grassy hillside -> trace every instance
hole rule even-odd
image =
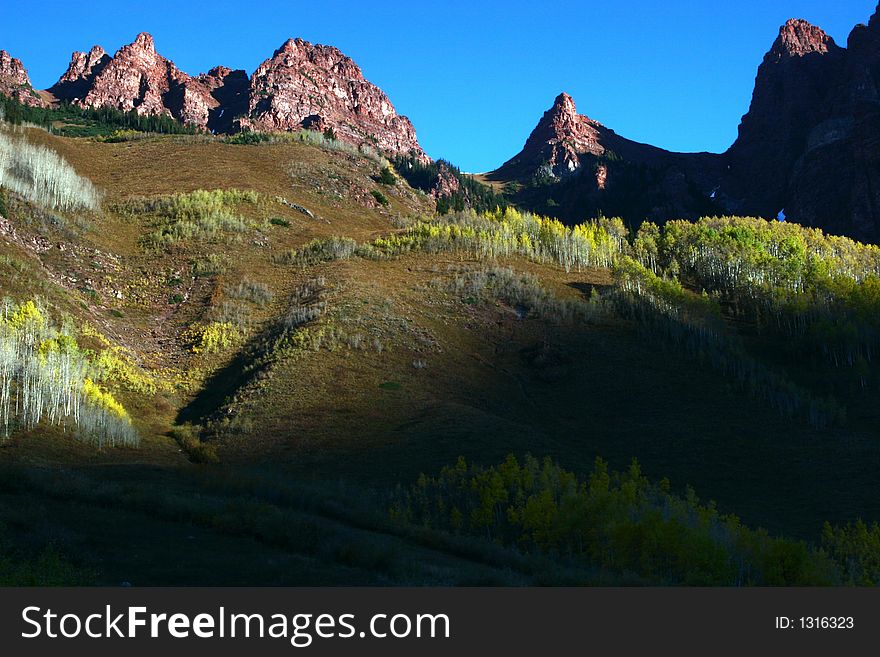
[[[204,135],[122,135],[119,140],[62,137],[37,129],[5,127],[1,136],[21,150],[25,142],[67,177],[64,189],[44,188],[9,167],[0,182],[0,296],[8,298],[0,334],[10,344],[9,433],[0,443],[0,543],[8,557],[0,565],[1,581],[25,583],[250,584],[868,583],[878,576],[870,546],[880,531],[851,522],[880,518],[874,487],[880,450],[876,428],[877,249],[790,226],[747,219],[718,219],[628,231],[618,219],[570,227],[514,210],[436,214],[436,202],[389,170],[383,157],[304,136],[277,137],[250,145]],[[45,413],[30,423],[20,414],[26,372],[45,389],[124,422],[135,438],[111,446],[94,426],[50,396],[38,398]],[[577,504],[592,513],[576,521],[605,528],[576,551],[569,533],[545,534]],[[655,556],[690,546],[706,560],[663,563],[601,557],[609,550],[638,555],[652,541]],[[577,491],[597,478],[597,456],[609,465],[614,513]],[[523,465],[516,482],[538,476],[529,455],[552,460],[542,474],[568,487],[515,485],[503,465],[512,453]],[[479,499],[451,501],[451,470],[461,456],[474,482],[453,476]],[[510,525],[510,507],[534,515]],[[755,565],[747,572],[726,568],[734,560]],[[431,508],[411,504],[430,489]],[[482,490],[497,472],[504,484]],[[724,513],[696,499],[688,486]]]

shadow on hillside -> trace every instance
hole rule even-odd
[[[580,292],[585,300],[590,300],[594,291],[598,294],[603,294],[614,286],[608,285],[602,285],[577,281],[567,283],[568,286]]]
[[[175,420],[178,425],[187,423],[200,424],[221,409],[224,404],[228,402],[238,390],[254,379],[259,369],[253,369],[248,372],[248,367],[253,365],[252,355],[261,337],[257,337],[247,344],[228,365],[218,370],[207,379],[201,389],[196,395],[191,402],[180,410]]]

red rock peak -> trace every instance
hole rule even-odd
[[[789,19],[780,29],[780,33],[768,54],[768,58],[772,58],[778,60],[789,57],[801,57],[813,53],[824,54],[839,47],[825,31],[803,19]]]
[[[27,72],[21,61],[4,50],[0,50],[0,93],[14,98],[25,105],[40,106],[44,105],[44,101],[33,89]]]

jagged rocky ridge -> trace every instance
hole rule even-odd
[[[843,48],[818,27],[798,18],[787,21],[759,67],[749,112],[742,119],[737,140],[725,154],[673,153],[623,138],[600,123],[577,113],[572,97],[562,93],[535,128],[520,153],[486,177],[506,183],[514,203],[576,222],[597,214],[620,215],[634,223],[647,219],[691,218],[705,214],[730,213],[775,217],[782,211],[788,220],[869,241],[880,241],[880,7],[867,24],[854,27]],[[411,155],[428,162],[409,120],[397,114],[386,94],[365,79],[355,63],[335,48],[288,40],[249,77],[244,71],[219,66],[204,74],[189,76],[156,52],[153,38],[145,33],[111,57],[97,45],[88,53],[74,53],[67,71],[49,91],[54,98],[87,107],[108,107],[145,114],[164,114],[211,131],[330,129],[341,139],[357,144],[370,144],[393,155]],[[29,105],[44,106],[46,93],[34,91],[21,62],[0,50],[0,92]]]
[[[249,78],[245,71],[218,66],[203,74],[191,77],[157,52],[152,35],[143,33],[111,57],[98,45],[88,53],[74,52],[66,72],[50,90],[56,99],[87,107],[107,107],[144,114],[165,114],[188,124],[223,133],[241,130],[285,131],[306,128],[322,130],[329,128],[341,139],[356,144],[367,143],[393,154],[412,154],[425,158],[410,120],[397,114],[387,95],[365,79],[359,67],[336,48],[312,44],[301,39],[289,40]]]

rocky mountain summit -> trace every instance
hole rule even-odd
[[[857,25],[850,34],[845,48],[838,46],[823,30],[799,19],[787,22],[758,70],[753,98],[748,114],[744,115],[737,140],[727,154],[732,179],[727,184],[732,206],[743,212],[773,217],[782,207],[788,219],[868,241],[880,241],[880,6],[867,25]]]
[[[186,123],[217,132],[232,130],[232,114],[239,112],[246,106],[245,94],[248,82],[246,73],[219,66],[206,73],[193,77],[178,69],[173,62],[157,53],[153,37],[146,33],[140,33],[133,43],[120,48],[112,58],[99,46],[94,46],[89,53],[74,52],[66,72],[50,90],[57,99],[85,107],[109,107],[123,111],[137,111],[140,115],[164,114]]]
[[[673,153],[625,139],[598,122],[577,114],[572,97],[562,93],[534,128],[521,152],[486,177],[494,182],[513,183],[514,201],[573,222],[600,213],[622,216],[634,223],[648,219],[692,218],[704,213],[731,213],[775,218],[781,212],[790,220],[868,241],[880,241],[880,6],[867,25],[856,25],[843,48],[821,29],[800,18],[786,21],[759,67],[749,110],[742,120],[736,141],[726,153]]]
[[[93,85],[95,77],[102,72],[111,59],[100,45],[95,45],[88,53],[80,52],[74,52],[67,70],[58,81],[49,91],[57,98],[67,100],[76,100],[84,97],[89,91]]]
[[[33,89],[27,72],[21,61],[13,57],[4,50],[0,50],[0,93],[13,98],[23,104],[31,106],[44,106],[44,101]]]
[[[332,129],[339,138],[355,143],[372,143],[379,148],[395,154],[407,154],[414,151],[423,156],[412,123],[405,117],[399,116],[384,91],[365,80],[359,66],[334,47],[315,45],[300,39],[290,39],[254,72],[250,81],[248,112],[242,122],[243,126],[261,130],[282,131],[305,128]]]
[[[692,218],[713,210],[714,204],[711,191],[721,173],[719,165],[711,154],[678,154],[627,139],[597,121],[578,113],[573,97],[562,92],[542,117],[519,153],[485,177],[490,181],[505,183],[518,204],[571,222],[600,214],[623,217],[635,223],[646,218],[662,221],[672,217]]]
[[[81,98],[60,97],[87,107],[111,107],[124,111],[136,110],[142,114],[169,114],[181,119],[180,104],[173,102],[182,90],[189,77],[177,69],[174,64],[157,53],[152,36],[142,32],[133,43],[122,47],[113,58],[105,62],[99,72],[83,71],[92,76],[85,93]],[[85,84],[89,81],[84,75],[73,80]],[[72,77],[70,68],[64,77]]]
[[[725,156],[730,167],[730,177],[723,186],[732,207],[744,213],[774,216],[784,208],[793,219],[790,185],[795,164],[804,152],[811,130],[822,121],[827,111],[826,102],[839,75],[846,51],[821,29],[803,20],[793,19],[781,27],[779,35],[759,66],[751,106],[740,124],[738,137]]]
[[[98,45],[88,53],[74,52],[67,70],[51,91],[57,99],[86,107],[107,107],[144,114],[165,114],[185,123],[216,132],[234,132],[239,130],[286,131],[308,128],[322,130],[330,128],[339,139],[355,144],[368,144],[394,154],[412,154],[425,158],[410,120],[397,114],[386,94],[365,79],[359,67],[336,48],[290,39],[249,78],[245,71],[219,66],[202,75],[191,76],[177,68],[173,62],[157,53],[153,37],[141,32],[132,44],[123,46],[112,58]]]
[[[587,154],[598,156],[606,152],[603,136],[604,126],[587,117],[577,114],[575,103],[572,97],[566,93],[561,93],[555,100],[553,106],[547,110],[527,140],[521,152],[502,166],[499,171],[509,172],[514,177],[522,177],[517,172],[523,173],[541,169],[548,175],[560,178],[568,176],[580,168],[580,155]]]

